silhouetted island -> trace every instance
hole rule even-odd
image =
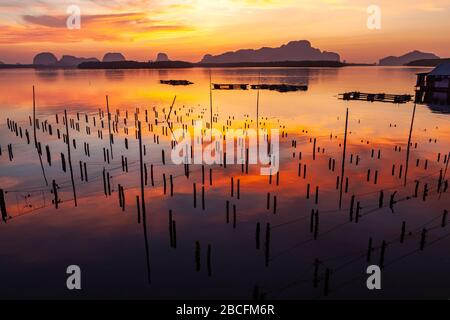
[[[406,66],[418,66],[431,67],[435,67],[443,63],[450,63],[450,58],[446,58],[444,59],[426,59],[416,60],[408,63]]]
[[[169,61],[171,61],[166,53],[158,53],[156,58],[156,62]]]
[[[411,62],[416,60],[427,59],[439,59],[439,57],[432,53],[426,53],[416,50],[405,54],[401,56],[390,56],[383,58],[379,60],[379,65],[384,66],[400,66],[405,65]]]
[[[34,65],[47,66],[51,66],[56,65],[58,61],[56,57],[53,53],[47,52],[43,52],[38,54],[34,57],[33,62]]]
[[[61,59],[57,62],[57,66],[62,67],[77,67],[80,63],[87,62],[98,62],[100,61],[96,58],[91,58],[77,57],[70,55],[63,55]]]
[[[340,62],[340,57],[338,53],[323,51],[312,47],[310,42],[306,40],[301,40],[299,41],[292,41],[279,47],[272,48],[268,47],[264,47],[256,50],[252,49],[243,49],[232,52],[228,52],[214,56],[209,54],[205,55],[201,61],[201,63],[236,63],[286,61],[331,61]]]
[[[111,62],[124,61],[126,60],[123,54],[121,53],[106,53],[103,58],[102,61],[103,62]]]

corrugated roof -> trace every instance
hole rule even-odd
[[[450,76],[450,63],[443,63],[439,65],[429,73],[429,75],[436,76]]]

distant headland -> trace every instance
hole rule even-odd
[[[415,50],[400,56],[391,56],[383,58],[379,60],[379,65],[382,66],[401,66],[406,65],[414,61],[418,61],[426,59],[439,59],[441,58],[432,53],[427,53],[416,50]]]

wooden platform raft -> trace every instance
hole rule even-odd
[[[413,96],[408,94],[403,94],[399,95],[397,94],[375,93],[368,93],[358,92],[348,92],[339,94],[339,99],[346,100],[356,100],[373,102],[377,102],[398,103],[396,104],[405,103],[411,101]]]
[[[194,83],[187,80],[160,80],[161,85],[162,84],[166,84],[175,86],[182,85],[184,86],[193,84]]]
[[[282,84],[251,84],[250,88],[254,90],[269,90],[281,92],[300,91],[306,91],[309,87],[306,85],[302,85]],[[213,88],[216,90],[248,90],[249,88],[249,84],[213,84]]]

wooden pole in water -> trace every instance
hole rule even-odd
[[[211,138],[211,142],[212,140],[212,134],[213,122],[212,124],[213,118],[213,108],[212,93],[212,89],[211,72],[211,68],[209,71],[209,84],[210,102],[210,120]]]
[[[202,186],[202,209],[204,212],[205,208],[205,188],[206,187]]]
[[[370,262],[371,258],[371,254],[373,250],[372,245],[372,237],[370,237],[369,240],[367,255],[367,257],[366,261],[369,262]]]
[[[442,220],[441,227],[445,227],[446,225],[447,218],[448,212],[449,211],[445,209],[443,215]]]
[[[427,229],[425,228],[424,227],[421,233],[420,250],[423,251],[425,246],[426,240]]]
[[[314,261],[314,270],[313,283],[313,287],[316,288],[318,287],[318,281],[319,283],[318,275],[320,262],[319,259],[316,258]]]
[[[75,207],[77,206],[77,198],[74,180],[73,173],[71,158],[70,141],[69,131],[68,124],[67,110],[64,110],[65,119],[66,127],[66,142],[68,150],[68,160],[70,172],[72,186],[74,199]]]
[[[169,239],[170,247],[174,248],[173,247],[173,223],[172,210],[169,210]]]
[[[137,194],[136,198],[137,212],[138,224],[142,223],[141,222],[141,220],[140,207],[139,196]]]
[[[171,106],[168,114],[166,118],[166,119],[167,124],[170,118],[171,113],[176,99],[176,95],[175,95]]]
[[[260,223],[258,222],[256,226],[256,249],[259,250],[260,248]]]
[[[0,189],[0,206],[2,218],[3,221],[6,222],[8,217],[7,212],[5,200],[4,195],[4,190],[2,189]]]
[[[36,131],[36,112],[35,93],[35,88],[33,84],[33,88],[33,128],[34,138],[35,148],[38,149],[38,145]],[[44,168],[41,155],[40,152],[38,152],[40,163],[46,186],[48,186],[48,182],[46,177]]]
[[[196,199],[196,185],[197,184],[193,183],[193,196],[194,204],[194,208],[196,208],[196,202],[197,204]]]
[[[403,221],[402,223],[401,234],[400,239],[400,243],[403,243],[405,238],[406,226],[406,221]]]
[[[346,151],[347,138],[348,120],[348,109],[347,107],[346,112],[345,128],[344,143],[343,149],[342,166],[341,172],[340,187],[340,192],[339,205],[339,209],[343,208],[342,207],[342,195],[344,176],[345,165]]]
[[[442,181],[445,181],[446,174],[448,169],[448,165],[450,161],[450,153],[449,151],[446,161],[446,166],[443,174]],[[439,195],[438,199],[440,199],[442,192],[443,192],[442,189],[439,191]]]
[[[52,185],[53,189],[54,199],[55,208],[58,209],[58,205],[59,201],[58,196],[57,185],[54,179],[53,178]]]
[[[141,197],[142,217],[144,235],[145,246],[146,254],[146,260],[148,275],[148,283],[151,284],[150,264],[149,249],[147,232],[146,213],[145,199],[144,186],[144,171],[143,160],[142,137],[142,132],[141,123],[142,122],[138,121],[138,132],[139,146],[140,168]]]
[[[259,103],[260,91],[260,87],[261,73],[259,73],[258,81],[257,94],[256,113],[256,119],[257,137],[257,157],[259,157]]]
[[[111,127],[110,118],[109,103],[109,99],[107,94],[106,96],[107,114],[108,120],[108,124],[109,138],[109,142],[111,155],[111,159],[113,159],[112,141]]]
[[[413,112],[411,121],[409,134],[407,147],[406,158],[405,169],[404,182],[404,186],[406,186],[407,180],[407,176],[409,161],[410,150],[411,138],[412,134],[413,126],[415,115],[416,107],[416,103],[414,103]]]
[[[229,204],[230,204],[228,199],[227,201],[226,199],[226,223],[229,224]]]

